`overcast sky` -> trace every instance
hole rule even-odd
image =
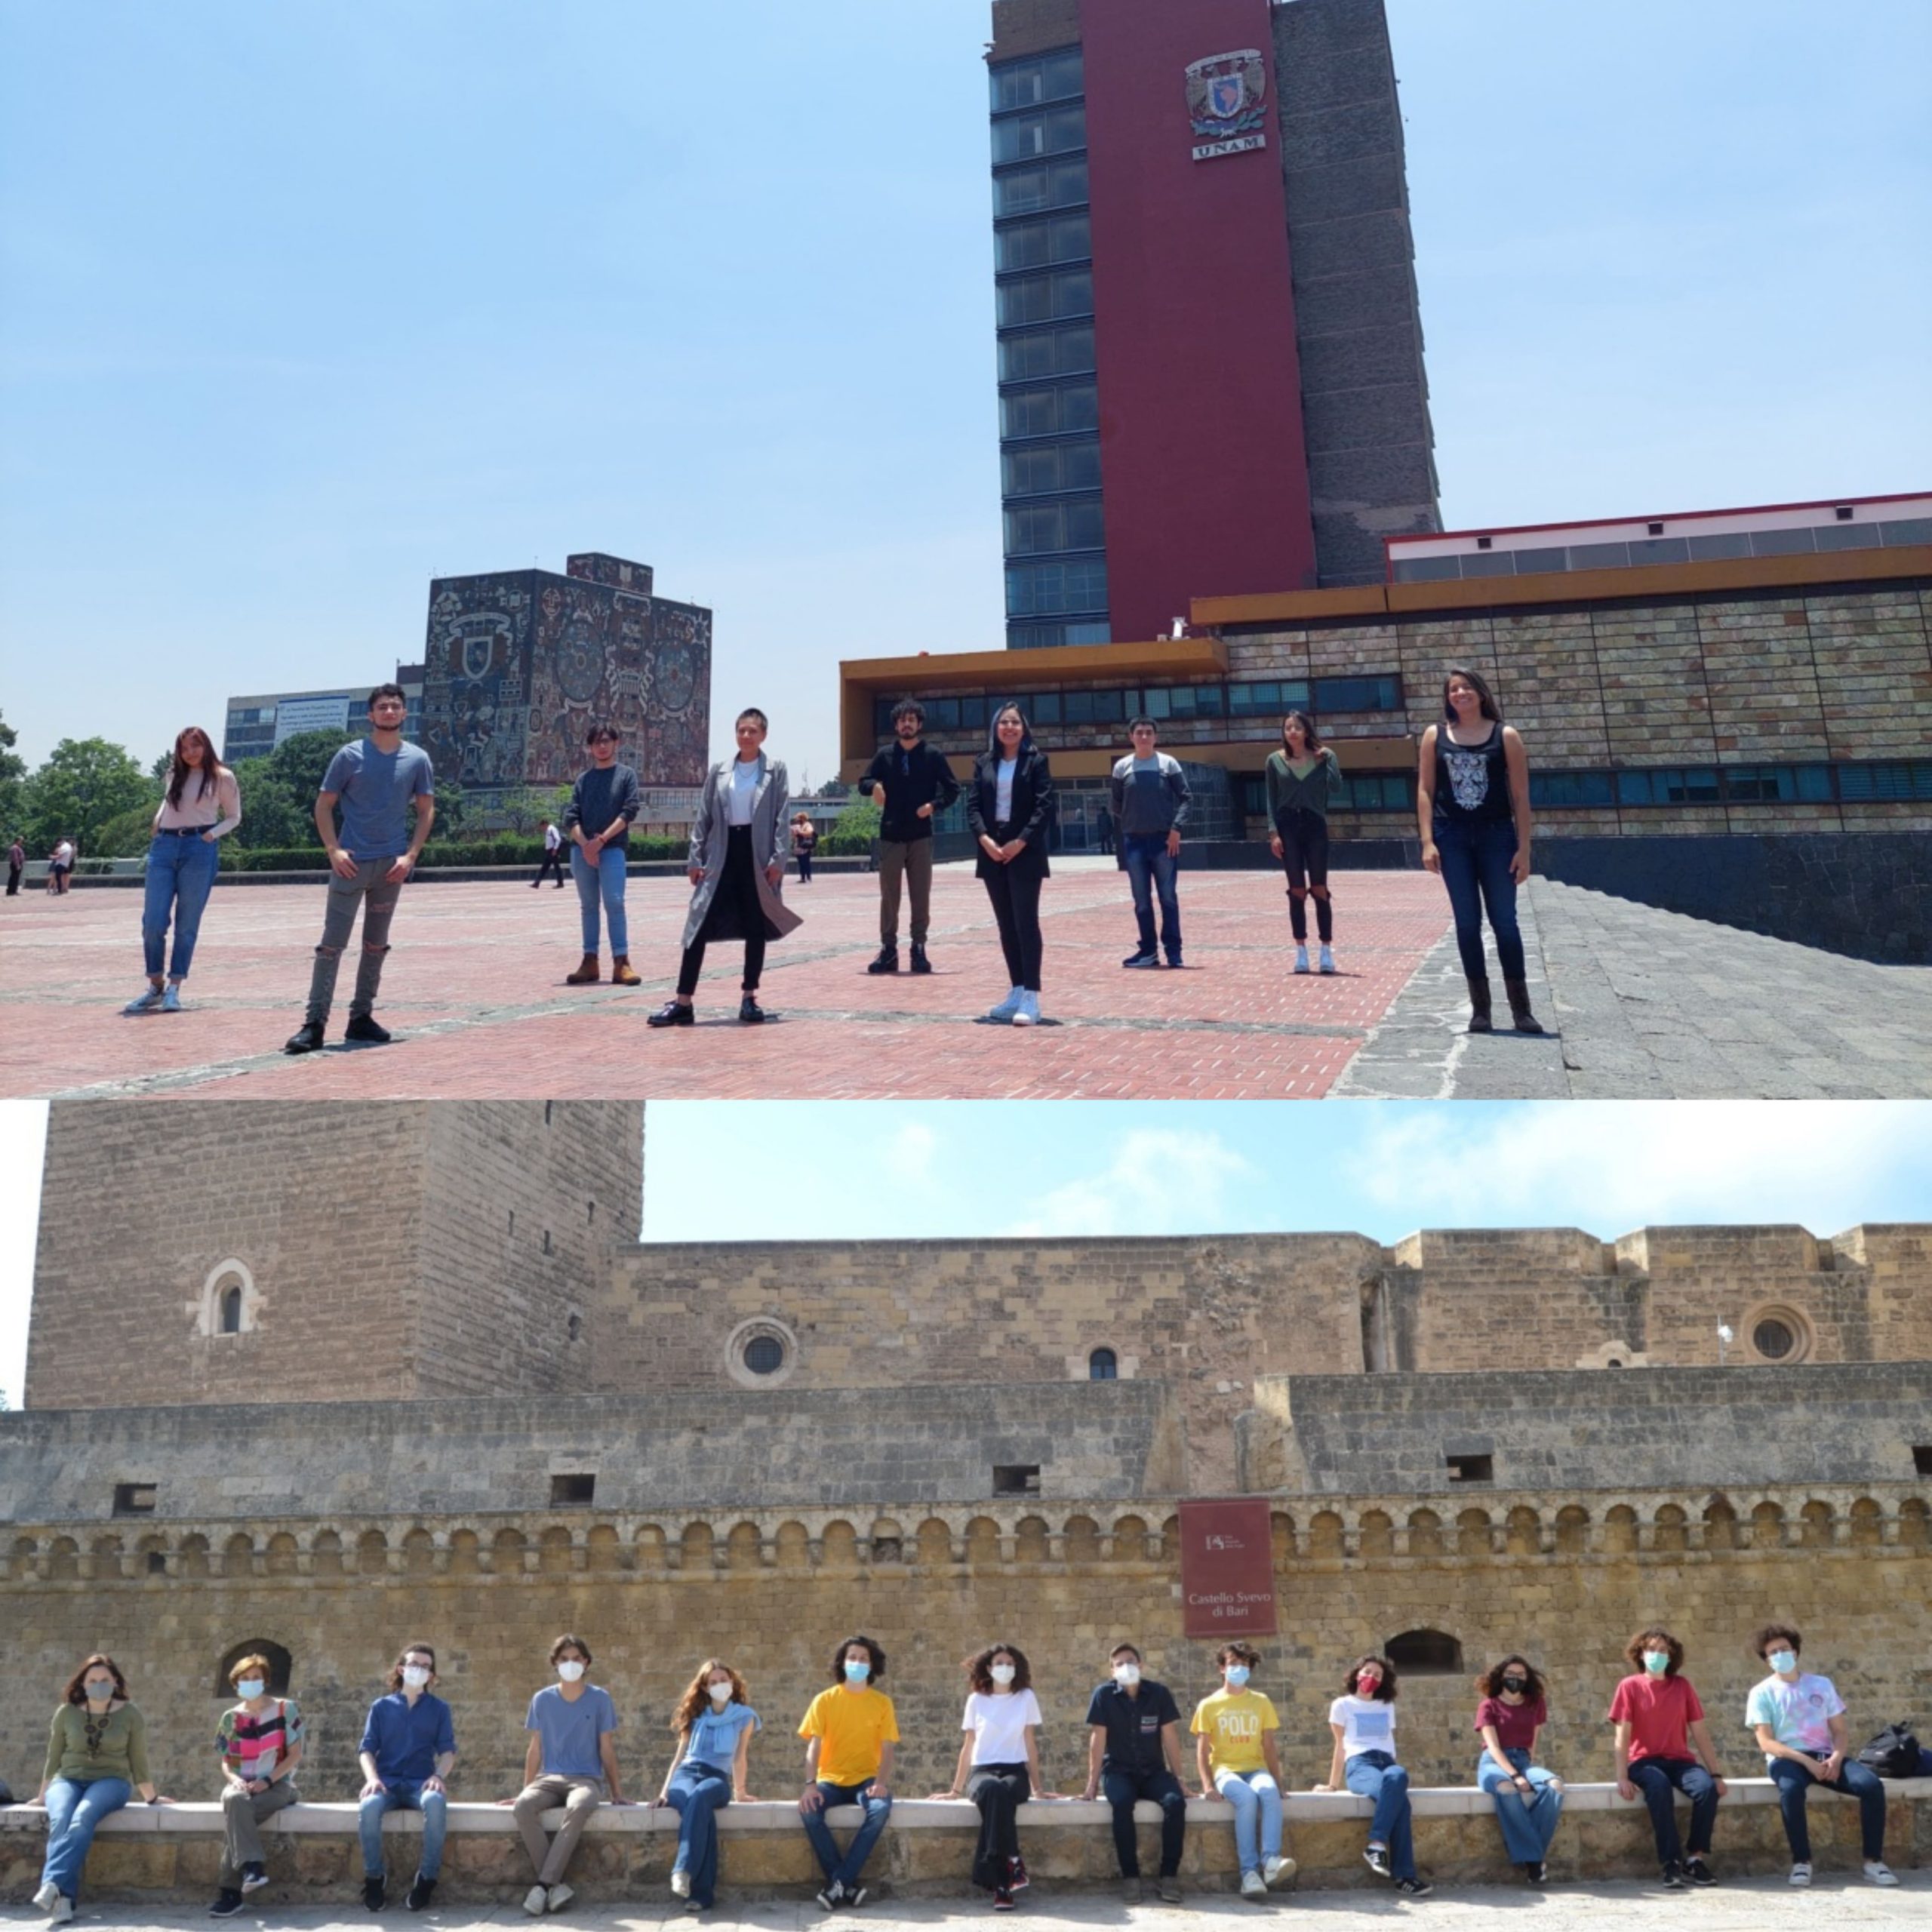
[[[10,662],[0,703],[35,762],[61,737],[104,734],[149,760],[183,722],[220,726],[230,693],[371,682],[421,651],[430,575],[521,567],[598,547],[652,564],[664,594],[715,607],[715,719],[760,703],[795,777],[831,772],[840,656],[987,648],[1002,636],[983,0],[749,0],[729,9],[609,0],[0,0],[0,639]],[[1451,525],[1637,513],[1927,487],[1932,299],[1932,5],[1924,0],[1389,1],[1402,96],[1444,509]]]

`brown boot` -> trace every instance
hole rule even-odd
[[[580,985],[597,983],[600,977],[599,957],[595,953],[585,953],[575,971],[566,975],[565,984]]]
[[[631,967],[626,954],[614,955],[611,979],[614,984],[627,986],[635,986],[641,983],[641,978]]]
[[[1531,1011],[1526,983],[1521,980],[1505,979],[1506,995],[1512,1014],[1515,1030],[1527,1035],[1543,1035],[1544,1029]]]
[[[1486,977],[1469,977],[1466,981],[1471,1006],[1471,1015],[1466,1030],[1472,1034],[1488,1034],[1493,1031],[1491,990]]]

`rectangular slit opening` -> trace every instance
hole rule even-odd
[[[1915,1473],[1921,1475],[1932,1475],[1932,1444],[1914,1444],[1912,1450]]]
[[[152,1484],[127,1483],[114,1486],[112,1513],[116,1518],[155,1513],[157,1500],[157,1486]]]
[[[550,1504],[552,1508],[589,1505],[593,1500],[596,1477],[594,1473],[552,1474],[550,1485]]]
[[[993,1493],[997,1495],[1037,1495],[1040,1494],[1040,1466],[1036,1465],[995,1466],[993,1470]]]
[[[1494,1481],[1493,1455],[1485,1454],[1448,1455],[1445,1460],[1451,1482],[1487,1483]]]

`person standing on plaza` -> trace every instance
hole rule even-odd
[[[792,822],[792,848],[801,884],[812,883],[812,865],[818,837],[817,828],[809,814],[801,810],[795,815]]]
[[[897,928],[902,878],[910,894],[910,971],[917,975],[931,971],[926,951],[934,860],[933,817],[953,802],[961,789],[946,757],[924,742],[924,712],[916,699],[903,699],[893,712],[894,743],[879,749],[857,788],[880,806],[881,821],[876,848],[880,888],[881,950],[866,969],[875,975],[898,971]]]
[[[1444,686],[1444,720],[1426,728],[1419,752],[1417,812],[1423,865],[1441,877],[1451,901],[1457,943],[1471,1002],[1470,1033],[1492,1032],[1491,990],[1482,943],[1482,918],[1486,909],[1516,1031],[1527,1034],[1543,1032],[1529,1006],[1524,951],[1515,910],[1516,889],[1530,876],[1531,819],[1527,755],[1518,733],[1503,722],[1496,700],[1479,673],[1459,667],[1449,670]]]
[[[587,1646],[574,1635],[565,1634],[553,1643],[549,1658],[559,1681],[534,1693],[528,1712],[525,1788],[510,1804],[535,1875],[522,1903],[531,1916],[561,1909],[575,1894],[564,1877],[585,1826],[601,1801],[624,1805],[614,1745],[618,1715],[608,1691],[583,1681],[592,1657]],[[565,1817],[553,1838],[546,1840],[542,1823],[544,1813],[561,1804]]]
[[[992,903],[1011,986],[1008,995],[983,1017],[988,1020],[1028,1026],[1038,1023],[1042,943],[1038,909],[1041,884],[1049,875],[1048,844],[1054,810],[1053,783],[1048,757],[1034,744],[1026,718],[1017,704],[1008,703],[995,712],[988,749],[977,758],[967,797],[968,823],[981,849],[976,869]]]
[[[422,1843],[417,1872],[406,1900],[410,1911],[421,1911],[430,1903],[438,1880],[447,1827],[447,1779],[456,1758],[456,1747],[451,1709],[429,1688],[436,1681],[435,1653],[427,1644],[411,1644],[398,1656],[388,1676],[388,1692],[371,1705],[358,1752],[365,1781],[359,1794],[358,1827],[364,1873],[364,1903],[371,1912],[383,1910],[387,1895],[381,1831],[383,1817],[391,1810],[417,1810],[423,1817]]]
[[[71,838],[63,835],[51,852],[45,890],[54,896],[64,896],[69,890],[69,881],[77,855],[77,848]]]
[[[122,1010],[128,1014],[180,1011],[180,989],[191,967],[202,918],[219,868],[218,841],[239,824],[242,811],[235,774],[220,761],[205,731],[191,726],[178,734],[173,748],[171,773],[164,798],[154,819],[145,869],[143,935],[148,986]],[[171,919],[174,928],[172,958],[165,955]]]
[[[712,766],[703,789],[690,840],[688,875],[694,890],[682,937],[683,952],[674,998],[648,1017],[652,1027],[694,1024],[694,997],[708,945],[713,941],[743,940],[746,953],[738,1019],[743,1023],[761,1023],[768,1017],[756,1001],[768,943],[798,928],[802,921],[781,900],[789,783],[784,763],[769,758],[761,749],[769,728],[765,713],[753,706],[741,712],[735,721],[736,757]]]
[[[1629,1801],[1641,1795],[1649,1811],[1665,1884],[1672,1889],[1716,1882],[1707,1863],[1719,1801],[1727,1792],[1700,1700],[1690,1683],[1680,1675],[1684,1651],[1681,1641],[1659,1626],[1633,1635],[1623,1653],[1634,1670],[1618,1684],[1607,1716],[1614,1725],[1618,1794]],[[1683,1850],[1675,1817],[1673,1791],[1681,1791],[1690,1802],[1688,1850]]]
[[[295,1700],[269,1695],[270,1666],[266,1657],[254,1654],[238,1660],[228,1674],[239,1702],[223,1714],[216,1740],[223,1777],[223,1850],[217,1873],[217,1893],[210,1915],[227,1918],[241,1912],[245,1895],[258,1891],[269,1884],[260,1826],[266,1818],[298,1801],[294,1776],[303,1755],[303,1721]]]
[[[1563,1808],[1563,1787],[1560,1779],[1534,1762],[1537,1743],[1548,1716],[1542,1677],[1521,1655],[1512,1654],[1477,1681],[1481,1697],[1473,1727],[1484,1743],[1475,1778],[1478,1788],[1491,1797],[1509,1856],[1533,1886],[1546,1882],[1547,1854]]]
[[[1250,1680],[1260,1654],[1251,1646],[1236,1640],[1221,1647],[1215,1657],[1223,1678],[1222,1687],[1201,1700],[1189,1727],[1197,1738],[1197,1765],[1203,1799],[1217,1795],[1232,1807],[1241,1892],[1246,1898],[1264,1897],[1270,1888],[1295,1875],[1297,1861],[1282,1854],[1284,1779],[1278,1752],[1278,1717],[1270,1699],[1251,1687]]]
[[[1158,1897],[1166,1904],[1181,1902],[1179,1873],[1185,1838],[1186,1804],[1177,1706],[1166,1685],[1143,1678],[1141,1654],[1132,1643],[1122,1642],[1109,1655],[1110,1680],[1095,1688],[1084,1719],[1089,1728],[1088,1775],[1083,1798],[1090,1802],[1103,1792],[1111,1810],[1112,1835],[1126,1902],[1137,1903],[1143,1897],[1134,1807],[1143,1798],[1158,1804],[1161,1813]]]
[[[26,861],[26,852],[21,839],[17,835],[11,839],[8,855],[8,876],[5,896],[17,897],[21,878]]]
[[[1046,1788],[1038,1756],[1037,1731],[1043,1721],[1025,1654],[1013,1644],[997,1642],[966,1661],[964,1668],[970,1684],[961,1727],[964,1734],[951,1788],[934,1796],[941,1801],[969,1798],[980,1813],[981,1823],[971,1875],[974,1884],[991,1893],[995,1910],[1013,1909],[1016,1894],[1030,1883],[1018,1844],[1017,1807],[1034,1797],[1051,1801],[1059,1795]]]
[[[1433,1887],[1418,1876],[1414,1863],[1408,1775],[1394,1752],[1397,1676],[1393,1666],[1383,1656],[1368,1655],[1358,1659],[1346,1675],[1343,1694],[1332,1702],[1328,1718],[1334,1741],[1329,1779],[1317,1791],[1347,1790],[1372,1800],[1374,1807],[1364,1861],[1377,1875],[1394,1879],[1395,1891],[1412,1899],[1429,1896]]]
[[[625,898],[628,863],[628,834],[642,801],[635,768],[617,761],[619,737],[614,725],[597,720],[586,731],[585,742],[592,763],[577,780],[565,816],[565,829],[571,842],[571,863],[581,912],[583,954],[578,967],[566,976],[566,984],[594,984],[599,978],[599,906],[608,924],[612,955],[612,983],[632,987],[641,983],[629,962]]]
[[[1328,809],[1343,789],[1343,781],[1337,756],[1322,741],[1307,712],[1290,712],[1282,721],[1282,746],[1269,756],[1263,770],[1272,853],[1284,866],[1296,953],[1294,970],[1298,975],[1309,973],[1306,900],[1312,896],[1315,902],[1319,971],[1334,974],[1332,903],[1328,884]]]
[[[344,1039],[366,1044],[386,1044],[392,1035],[374,1020],[373,1011],[387,952],[390,927],[400,894],[429,836],[434,819],[433,770],[426,752],[402,739],[407,701],[399,686],[391,682],[376,688],[368,697],[369,733],[339,749],[328,766],[314,807],[314,823],[331,862],[324,928],[315,954],[305,1019],[284,1050],[295,1055],[317,1051],[323,1046],[340,962],[360,909],[362,915],[362,946]],[[339,835],[334,814],[340,802],[342,817]]]
[[[125,1806],[136,1790],[151,1807],[173,1801],[159,1794],[148,1770],[145,1720],[131,1700],[125,1676],[110,1657],[98,1653],[88,1657],[67,1684],[53,1719],[42,1785],[30,1804],[47,1810],[48,1833],[41,1884],[32,1903],[57,1924],[72,1918],[81,1877],[96,1829],[103,1819]]]
[[[892,1700],[876,1687],[885,1673],[886,1654],[874,1639],[857,1635],[838,1647],[832,1661],[832,1686],[814,1697],[798,1732],[806,1739],[806,1786],[798,1802],[803,1826],[826,1878],[816,1900],[823,1910],[863,1906],[868,1893],[860,1881],[864,1866],[891,1814],[890,1784],[899,1734]],[[842,1857],[824,1817],[827,1807],[845,1804],[861,1806],[864,1820]]]
[[[1811,1883],[1812,1860],[1806,1810],[1807,1793],[1814,1783],[1857,1799],[1860,1814],[1863,1877],[1870,1883],[1886,1887],[1898,1882],[1883,1860],[1887,1802],[1882,1780],[1851,1754],[1844,1714],[1846,1707],[1829,1678],[1800,1670],[1802,1635],[1789,1624],[1772,1623],[1761,1628],[1752,1641],[1754,1651],[1771,1673],[1751,1690],[1746,1701],[1746,1722],[1752,1727],[1775,1786],[1792,1861],[1789,1883],[1798,1887]]]
[[[763,1727],[743,1678],[730,1665],[715,1657],[703,1663],[681,1697],[671,1721],[680,1742],[656,1804],[675,1809],[680,1816],[679,1837],[669,1882],[672,1894],[686,1901],[686,1910],[708,1910],[714,1906],[719,1854],[715,1812],[728,1804],[756,1802],[747,1788],[750,1738]]]
[[[539,822],[542,841],[542,854],[538,869],[531,884],[533,890],[540,888],[545,877],[554,873],[556,889],[563,889],[565,882],[564,869],[564,836],[557,826],[546,817]]]
[[[1158,968],[1163,951],[1171,969],[1183,965],[1183,944],[1175,881],[1181,833],[1189,801],[1189,789],[1179,761],[1156,749],[1157,726],[1144,714],[1132,720],[1129,734],[1133,750],[1113,765],[1109,784],[1113,820],[1118,826],[1120,853],[1129,878],[1138,933],[1136,951],[1121,963],[1128,968]],[[1161,912],[1158,948],[1152,901],[1157,892]]]

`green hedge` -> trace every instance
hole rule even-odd
[[[420,856],[417,866],[422,869],[468,866],[526,866],[534,870],[541,854],[541,838],[531,835],[503,835],[484,839],[431,842]],[[223,869],[238,872],[327,871],[328,857],[318,844],[294,848],[251,850],[223,841]],[[632,859],[683,859],[688,849],[687,840],[663,835],[632,835],[627,848]]]

